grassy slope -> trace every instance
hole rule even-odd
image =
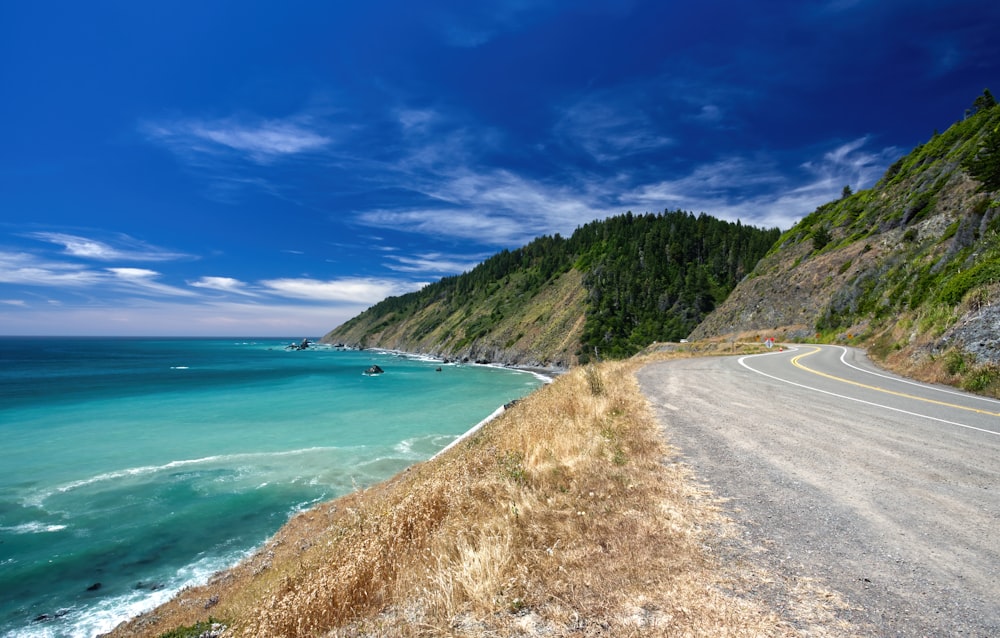
[[[824,205],[782,236],[775,248],[694,333],[693,338],[720,337],[729,334],[752,336],[767,334],[786,339],[814,339],[843,342],[868,347],[873,356],[908,374],[997,393],[1000,373],[982,376],[1000,364],[1000,350],[981,346],[983,329],[998,319],[990,309],[1000,297],[1000,197],[995,193],[978,193],[978,185],[960,166],[976,150],[984,134],[1000,124],[1000,107],[955,124],[899,160],[873,188]],[[813,239],[822,228],[828,231],[832,241],[818,250]]]
[[[604,635],[627,636],[782,636],[795,634],[776,613],[743,599],[737,592],[765,576],[745,566],[721,566],[706,552],[706,540],[725,532],[725,523],[706,490],[696,485],[665,442],[632,373],[639,360],[578,367],[522,401],[461,445],[384,483],[299,514],[250,559],[204,586],[183,591],[175,600],[118,628],[112,636],[155,636],[213,618],[229,625],[229,636],[479,636]],[[828,600],[819,592],[801,601],[808,609],[799,616],[819,619]]]
[[[665,443],[631,372],[638,360],[577,368],[522,402],[453,450],[379,485],[320,506],[293,519],[255,555],[236,568],[115,630],[113,636],[154,636],[213,617],[229,625],[228,635],[275,636],[597,635],[640,636],[794,635],[792,628],[773,611],[749,603],[737,593],[767,575],[716,564],[705,548],[708,537],[725,532],[725,521]],[[702,333],[785,331],[790,336],[811,336],[819,324],[822,337],[874,344],[890,357],[911,351],[929,337],[941,339],[996,298],[996,204],[955,167],[976,143],[980,122],[951,128],[900,162],[877,187],[823,207],[785,235],[781,244],[706,325]],[[446,344],[439,354],[474,354],[465,329],[480,316],[499,312],[512,322],[495,330],[483,353],[519,349],[540,359],[566,353],[559,339],[580,313],[571,272],[532,307],[508,295],[505,303],[471,307],[464,316],[435,316],[433,306],[413,320],[439,331],[422,343],[387,322],[385,335],[400,349],[421,350],[421,345]],[[824,593],[814,592],[797,616],[805,634],[824,635]],[[811,238],[821,226],[831,231],[831,243],[816,251]],[[525,316],[538,328],[523,332]]]
[[[377,317],[347,323],[324,336],[323,341],[333,343],[364,344],[377,343],[384,348],[433,354],[447,358],[496,361],[528,365],[567,367],[574,363],[583,327],[586,291],[582,284],[582,274],[572,269],[543,286],[536,296],[518,295],[520,284],[516,276],[497,284],[496,290],[469,300],[457,310],[448,312],[442,302],[431,303],[407,318]],[[479,319],[501,317],[490,329],[474,338],[469,338]],[[385,326],[372,333],[369,326],[381,324]]]

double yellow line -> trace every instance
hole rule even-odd
[[[891,395],[937,405],[976,413],[991,416],[1000,417],[1000,413],[993,412],[916,396],[862,383],[832,375],[809,368],[801,364],[800,360],[804,358],[820,352],[821,348],[816,347],[812,351],[797,355],[791,359],[792,365],[804,371],[826,378],[859,387]]]

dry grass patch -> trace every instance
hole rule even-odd
[[[790,630],[771,612],[727,593],[726,583],[705,549],[706,537],[721,519],[708,494],[693,483],[685,466],[669,462],[671,453],[633,375],[637,362],[616,362],[576,369],[528,397],[455,448],[382,484],[323,505],[295,517],[253,557],[204,586],[184,591],[172,602],[117,629],[114,636],[153,636],[212,617],[226,622],[229,636],[716,636],[786,635]]]

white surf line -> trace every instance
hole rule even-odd
[[[777,381],[808,390],[817,392],[838,398],[888,410],[912,416],[989,434],[1000,437],[1000,432],[977,427],[906,410],[836,393],[809,386],[771,375],[755,369],[746,364],[744,360],[748,358],[768,355],[746,355],[738,359],[739,364],[750,371]]]
[[[506,409],[503,404],[492,413],[469,430],[461,435],[431,457],[429,460],[435,459],[454,447],[459,443],[467,439],[477,432],[488,423],[502,414]]]
[[[878,377],[903,383],[926,389],[966,398],[976,399],[991,403],[1000,404],[1000,401],[989,397],[943,388],[919,382],[868,370],[847,362],[845,358],[848,352],[847,348],[843,346],[834,346],[842,349],[840,360],[844,365],[858,371]]]

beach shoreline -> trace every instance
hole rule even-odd
[[[211,561],[157,552],[153,558],[176,562],[177,568],[111,559],[50,568],[91,574],[78,583],[42,578],[36,590],[46,592],[14,607],[15,595],[6,601],[0,631],[65,630],[68,635],[91,635],[135,616],[186,588],[202,585],[251,556],[277,531],[270,527],[323,503],[394,478],[433,457],[453,441],[471,436],[500,412],[504,403],[528,395],[554,377],[551,372],[467,363],[444,366],[442,360],[406,354],[412,360],[390,359],[382,352],[341,358],[275,353],[279,348],[269,342],[249,343],[224,340],[126,340],[67,340],[56,345],[76,354],[87,389],[100,380],[112,398],[90,405],[89,395],[71,396],[80,422],[115,424],[103,411],[116,400],[128,406],[141,404],[149,392],[168,415],[191,413],[192,440],[198,423],[211,422],[217,438],[227,431],[240,431],[237,449],[206,455],[200,446],[164,452],[149,445],[144,456],[130,447],[125,462],[86,466],[67,464],[67,476],[26,495],[23,519],[4,519],[14,537],[3,539],[6,552],[17,552],[31,540],[45,538],[57,550],[72,543],[83,545],[75,531],[84,530],[94,546],[108,545],[91,528],[105,534],[108,526],[91,521],[86,510],[71,522],[45,510],[46,501],[52,510],[115,490],[130,496],[155,490],[179,498],[188,492],[170,486],[208,490],[214,500],[232,492],[232,507],[251,497],[275,510],[252,521],[267,533],[241,530],[250,544],[224,547],[210,535]],[[344,386],[366,411],[365,423],[370,422],[373,409],[388,433],[385,443],[356,445],[355,420],[333,416],[333,410],[355,410],[355,406],[332,390]],[[289,429],[288,445],[242,449],[256,443],[245,434],[271,405],[278,420],[268,418],[261,432],[265,442],[280,438],[272,424],[293,418],[289,403],[302,407],[310,422]],[[412,386],[426,389],[413,394],[434,402],[427,407],[429,418],[404,417],[406,423],[426,423],[411,434],[395,429],[394,413],[409,405],[400,392]],[[149,547],[188,547],[193,543],[183,524],[151,527]],[[119,349],[128,352],[140,373],[123,374],[119,366],[93,370],[95,361],[112,360]],[[360,374],[373,359],[390,371],[384,382],[361,380]],[[280,481],[288,473],[304,495],[284,503]],[[197,374],[216,382],[226,399],[216,400],[205,384],[191,384]],[[534,379],[512,374],[495,375],[474,368],[493,367],[532,374]],[[116,409],[123,416],[120,428],[135,427],[133,415],[141,411]],[[168,403],[155,382],[165,378],[172,382]],[[143,427],[168,421],[143,411]],[[151,511],[164,500],[135,498],[121,503],[148,503]],[[99,450],[114,461],[116,448],[110,443]],[[5,577],[14,580],[16,563],[5,563]],[[314,482],[294,481],[299,473],[322,477]],[[35,348],[26,343],[24,360],[33,360]],[[292,452],[303,459],[291,465],[283,458]],[[276,390],[274,400],[267,400],[262,388]],[[313,423],[319,431],[318,439],[308,438]],[[145,515],[143,510],[127,518],[133,522]],[[188,396],[180,392],[191,385],[195,394]],[[152,555],[135,544],[135,554]],[[226,540],[235,537],[234,530],[224,530]],[[334,427],[341,422],[348,424],[343,433]],[[65,550],[59,556],[84,556]],[[225,407],[239,407],[231,417]],[[468,379],[479,379],[478,385],[466,385]],[[182,513],[169,520],[183,522]],[[448,368],[468,366],[464,372]],[[434,372],[440,363],[445,374]],[[235,393],[246,386],[246,396]],[[135,390],[119,397],[123,389]]]

